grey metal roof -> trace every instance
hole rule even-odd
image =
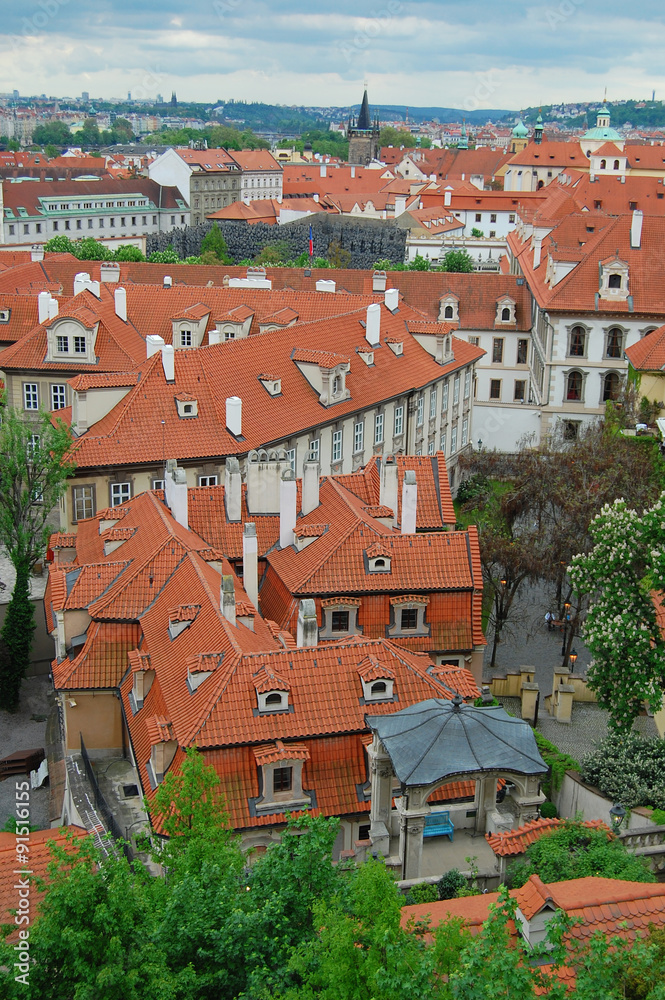
[[[500,706],[480,707],[463,704],[459,696],[454,700],[430,699],[389,715],[365,717],[367,726],[379,736],[392,762],[395,774],[403,785],[428,785],[449,777],[474,775],[482,771],[498,771],[529,775],[545,773],[548,769],[538,750],[533,732],[527,722],[510,716]]]

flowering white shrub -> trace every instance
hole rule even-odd
[[[582,762],[582,776],[584,780],[598,787],[605,795],[627,807],[648,806],[665,810],[665,739],[649,740],[635,733],[623,734],[612,734],[601,744],[599,748]]]

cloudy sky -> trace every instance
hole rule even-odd
[[[607,86],[608,99],[655,97],[665,100],[665,4],[651,0],[628,5],[622,0],[474,0],[339,0],[327,3],[312,0],[85,0],[0,0],[0,92],[18,89],[19,93],[76,96],[87,90],[92,97],[168,96],[175,90],[180,100],[209,101],[234,98],[287,104],[342,105],[358,102],[363,79],[368,79],[371,103],[476,108],[510,108],[569,100],[598,100]]]

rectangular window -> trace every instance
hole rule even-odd
[[[110,227],[115,227],[115,218],[113,217],[111,217],[109,221]]]
[[[453,406],[457,405],[459,401],[460,378],[458,374],[454,379],[453,388]]]
[[[457,432],[458,434],[457,426],[454,426],[451,431],[451,453],[455,452],[457,448]]]
[[[165,480],[161,479],[154,479],[152,482],[152,490],[165,490]]]
[[[394,436],[402,435],[403,431],[403,406],[401,405],[396,407],[395,406],[394,417]]]
[[[525,397],[525,392],[526,380],[515,380],[514,387],[514,401],[524,401]]]
[[[39,446],[40,438],[39,434],[35,433],[31,434],[27,449],[28,460],[30,461],[35,452]]]
[[[433,455],[434,453],[435,448],[435,444],[434,440],[430,440],[428,444],[428,455]]]
[[[434,419],[436,417],[437,405],[437,389],[433,388],[430,392],[430,402],[429,413],[430,419]]]
[[[94,486],[72,487],[72,519],[76,522],[80,520],[93,517],[95,513],[94,494]]]
[[[471,335],[473,336],[469,336],[468,341],[471,345],[475,346],[479,346],[480,341],[480,337],[479,336],[475,336]]]
[[[445,456],[446,450],[446,432],[444,431],[441,435],[440,445],[440,449],[444,454]]]
[[[84,354],[87,352],[86,343],[86,336],[74,336],[74,352],[80,354]]]
[[[70,230],[71,226],[70,221],[68,220],[66,220],[64,224],[65,230]]]
[[[490,379],[490,399],[497,399],[497,400],[501,398],[501,380],[495,379]]]
[[[125,217],[121,217],[120,222],[120,224],[123,228],[126,224],[126,219]]]
[[[471,369],[467,369],[465,373],[464,390],[464,399],[469,399],[471,392],[471,380],[472,374]]]
[[[180,339],[181,347],[192,347],[192,330],[182,330],[180,334]]]
[[[56,349],[58,353],[68,353],[69,349],[69,338],[66,336],[56,336]]]
[[[132,226],[134,227],[137,225],[136,220],[136,216],[132,216]]]
[[[401,630],[413,630],[417,629],[418,623],[418,608],[403,608],[401,611]]]
[[[363,451],[364,443],[364,421],[359,421],[354,423],[354,453],[358,453]]]
[[[342,430],[333,431],[332,436],[332,462],[339,462],[342,457]]]
[[[468,442],[468,418],[464,418],[462,426],[462,432],[461,443],[462,447],[466,446]]]
[[[23,227],[23,233],[25,234],[29,234],[30,229],[29,228],[29,224],[24,224]]]
[[[24,383],[23,387],[24,399],[24,408],[27,410],[39,410],[38,393],[38,383]]]
[[[511,214],[513,213],[509,214],[509,223],[514,224],[515,222],[515,214]]]
[[[496,231],[494,230],[490,230],[489,233],[489,237],[491,238],[495,238],[496,236]]]
[[[80,220],[76,220],[76,227],[78,230],[82,229],[82,220],[78,219]]]
[[[517,364],[526,364],[527,362],[528,343],[527,339],[518,339],[517,346]]]
[[[15,225],[13,224],[9,224],[8,229],[9,235],[15,235]],[[54,224],[54,229],[56,225],[57,224]]]
[[[66,405],[66,388],[64,384],[51,384],[51,409],[56,410],[64,408]]]
[[[35,225],[35,229],[36,233],[41,233],[42,231],[42,224],[40,223],[36,223]]]
[[[376,445],[384,442],[384,413],[375,414],[374,445]]]
[[[286,451],[286,457],[292,471],[295,475],[296,469],[296,449],[294,448]]]
[[[142,216],[142,224],[143,226],[147,225],[147,216]]]
[[[204,487],[217,486],[218,480],[217,475],[198,476],[198,485]]]
[[[53,229],[54,231],[58,231],[59,227],[58,221],[56,220],[57,221],[53,221]]]
[[[445,382],[443,386],[442,395],[442,413],[446,412],[448,408],[449,396],[449,383]]]
[[[92,219],[88,219],[88,229],[92,229],[93,227],[93,221]]]
[[[424,397],[421,393],[417,400],[417,426],[422,426],[424,421]]]
[[[492,362],[500,365],[503,361],[504,338],[493,338]]]
[[[497,217],[496,213],[491,213],[490,216],[490,223],[495,224],[497,221]]]
[[[153,225],[157,225],[157,216],[155,215],[152,216],[153,224]]]
[[[173,214],[171,217],[171,225],[174,226],[175,226],[176,220],[175,216]]]
[[[112,507],[119,506],[127,502],[131,499],[131,483],[127,482],[115,483],[111,484],[110,498]]]
[[[105,219],[101,218],[99,220],[99,228],[104,228],[104,220]]]
[[[481,213],[476,213],[475,216],[475,221],[477,222],[481,222],[482,218],[482,217]]]
[[[310,441],[309,444],[309,460],[314,461],[319,461],[320,457],[320,439],[318,438]]]
[[[273,794],[292,790],[292,775],[293,769],[288,765],[283,767],[278,767],[273,770]]]
[[[349,628],[349,614],[348,610],[337,610],[331,612],[331,632],[348,632]]]

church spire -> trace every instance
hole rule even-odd
[[[366,87],[365,86],[364,94],[357,122],[356,128],[360,130],[371,130],[372,126],[369,109],[368,96]]]

